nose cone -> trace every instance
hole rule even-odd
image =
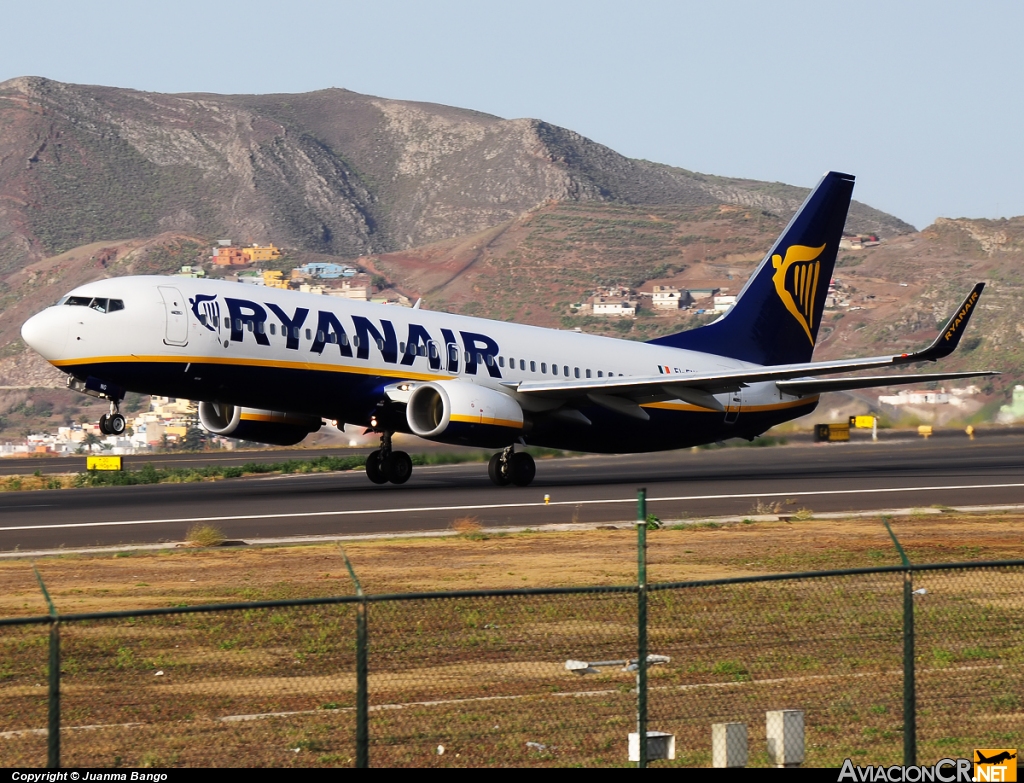
[[[21,335],[26,344],[49,361],[53,362],[61,358],[66,346],[69,330],[68,320],[63,311],[66,308],[54,306],[46,309],[26,321],[21,330]]]

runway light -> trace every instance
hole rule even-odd
[[[550,495],[546,494],[544,496],[544,502],[546,505],[550,503]]]

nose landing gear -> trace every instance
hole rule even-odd
[[[404,484],[411,476],[413,466],[411,458],[405,451],[393,451],[391,441],[392,433],[386,431],[381,434],[381,447],[367,456],[366,467],[367,476],[374,484],[383,484],[389,482],[397,485]]]
[[[501,452],[494,454],[488,465],[488,474],[492,482],[497,486],[507,486],[511,484],[518,486],[527,486],[534,480],[536,473],[536,467],[535,462],[531,455],[525,452],[514,452],[514,446],[509,446]]]

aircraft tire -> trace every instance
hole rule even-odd
[[[511,482],[517,486],[527,487],[534,480],[536,473],[536,465],[534,459],[530,454],[523,452],[518,452],[513,455],[510,468]]]
[[[112,435],[120,435],[124,433],[126,429],[126,421],[123,415],[116,413],[108,417],[107,426]]]
[[[387,483],[388,479],[381,463],[381,458],[380,451],[378,450],[368,455],[366,462],[366,469],[367,477],[375,484],[382,484]]]
[[[406,452],[400,451],[394,451],[386,461],[382,464],[383,471],[391,483],[398,485],[403,484],[408,481],[411,476],[413,466],[411,458]]]
[[[488,464],[488,474],[491,481],[497,486],[508,486],[511,482],[510,476],[504,475],[501,469],[501,451],[492,456]]]
[[[108,415],[105,414],[100,417],[98,424],[100,430],[102,434],[107,435],[112,435],[113,433],[110,428]]]

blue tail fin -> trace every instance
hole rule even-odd
[[[703,327],[655,339],[650,343],[726,356],[762,365],[772,365],[808,362],[811,357],[852,194],[854,179],[851,175],[829,172],[819,182],[741,291],[734,306],[721,318]]]

